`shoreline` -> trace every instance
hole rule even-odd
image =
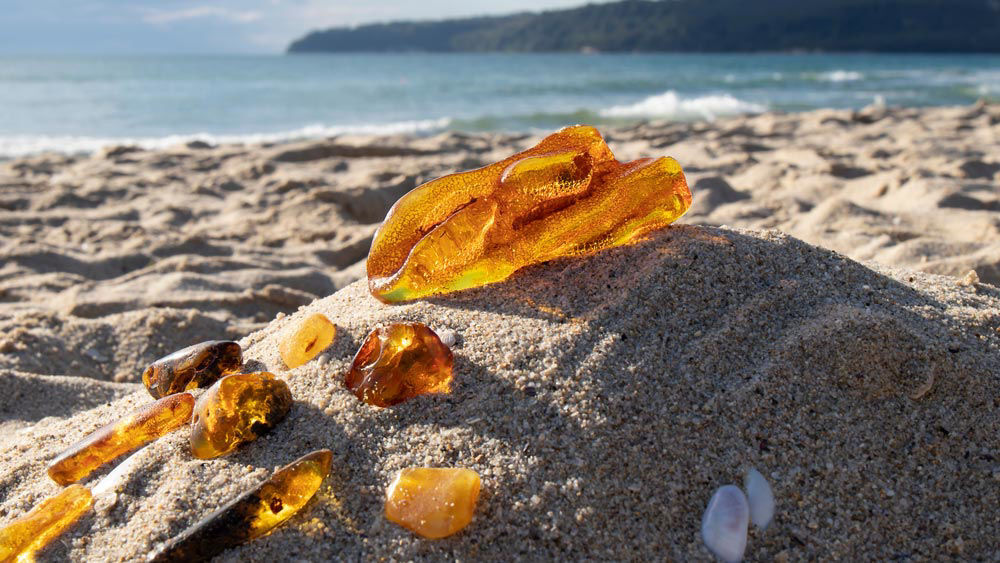
[[[144,151],[176,151],[188,148],[230,148],[263,149],[289,143],[335,141],[339,136],[374,141],[382,138],[418,140],[445,134],[481,136],[543,136],[551,131],[546,127],[537,126],[520,129],[483,129],[467,126],[495,119],[489,115],[474,117],[456,117],[448,116],[388,122],[332,125],[312,124],[295,128],[263,132],[233,133],[210,133],[202,131],[154,136],[61,135],[29,134],[0,137],[0,163],[9,163],[24,159],[50,157],[89,158],[118,149],[138,149]],[[693,97],[681,97],[676,90],[667,90],[630,104],[612,105],[599,109],[585,108],[569,111],[565,115],[592,118],[590,123],[604,130],[628,129],[645,125],[655,126],[708,124],[768,115],[782,116],[806,114],[819,111],[858,112],[885,105],[877,94],[872,105],[855,108],[774,109],[759,103],[745,100],[726,93],[706,93]],[[887,106],[892,111],[970,108],[1000,105],[1000,100],[992,100],[986,95],[967,105]],[[857,71],[838,69],[819,73],[821,80],[834,84],[856,80],[861,73]],[[664,99],[675,105],[677,115],[658,117],[646,115],[641,111],[648,105]],[[63,148],[49,148],[56,144]]]

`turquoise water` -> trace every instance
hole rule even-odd
[[[341,132],[388,133],[430,133],[442,130],[548,130],[571,123],[618,124],[644,119],[698,120],[774,109],[796,111],[822,107],[860,107],[881,99],[891,105],[917,106],[967,104],[981,98],[1000,100],[1000,55],[705,55],[691,54],[635,55],[532,54],[332,54],[279,56],[0,57],[0,156],[13,156],[47,150],[86,152],[107,144],[131,142],[158,147],[198,137],[211,142],[319,137]]]

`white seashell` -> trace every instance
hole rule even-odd
[[[115,495],[126,483],[126,479],[141,463],[146,448],[143,448],[134,453],[120,463],[102,479],[95,485],[91,489],[92,495],[96,498]]]
[[[748,500],[751,521],[762,530],[767,528],[773,518],[775,510],[775,499],[771,488],[765,477],[754,468],[750,468],[745,478],[744,485]]]
[[[705,512],[702,523],[702,536],[706,546],[712,553],[727,563],[737,563],[743,559],[747,541],[749,514],[748,502],[742,490],[734,485],[726,485],[718,489],[713,495]]]
[[[444,345],[450,348],[456,344],[457,340],[457,334],[454,330],[448,329],[443,329],[437,332],[439,338]]]

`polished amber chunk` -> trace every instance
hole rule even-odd
[[[426,538],[435,539],[446,537],[456,533],[466,527],[470,522],[474,513],[481,486],[480,478],[474,470],[455,468],[408,468],[400,471],[388,489],[385,512],[388,519]]]
[[[207,341],[185,348],[153,362],[143,372],[142,379],[145,386],[154,399],[191,389],[208,387],[225,374],[237,371],[242,364],[242,350],[238,343],[230,341]]]
[[[93,500],[90,490],[80,485],[70,485],[56,495],[44,500],[25,515],[18,518],[0,530],[0,561],[34,561],[33,554],[47,545],[75,522],[91,508]]]
[[[284,362],[289,369],[293,369],[306,363],[314,358],[331,344],[336,334],[336,326],[323,315],[316,313],[305,318],[285,336],[279,345],[279,352]]]
[[[384,302],[397,302],[484,285],[505,279],[520,268],[560,257],[579,255],[629,243],[649,232],[666,226],[684,214],[691,205],[691,195],[680,166],[673,158],[647,158],[625,163],[616,160],[596,128],[576,125],[551,135],[532,148],[486,167],[433,180],[407,193],[392,208],[376,234],[366,263],[371,294]]]
[[[242,444],[254,440],[285,418],[292,406],[292,397],[287,384],[269,372],[230,375],[221,379],[199,397],[194,409],[192,432],[190,441],[192,454],[199,459],[210,459],[229,453]]]
[[[307,503],[317,491],[331,468],[332,452],[324,449],[315,451],[278,470],[260,486],[237,498],[167,542],[150,560],[159,562],[190,561],[206,561],[228,549],[263,535],[287,520]]]
[[[120,420],[106,425],[77,442],[54,459],[48,466],[48,475],[60,485],[67,485],[85,477],[104,464],[140,447],[182,426],[190,420],[195,401],[191,393],[181,393],[168,396],[139,408]]]
[[[435,332],[422,323],[397,323],[384,327],[377,328],[370,333],[356,354],[350,370],[345,378],[345,385],[361,400],[369,404],[381,407],[392,406],[418,395],[429,393],[449,393],[452,377],[453,357],[449,348],[443,344]]]

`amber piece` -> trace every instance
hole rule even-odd
[[[263,535],[287,520],[307,503],[314,495],[330,470],[332,455],[330,450],[323,449],[312,452],[278,470],[263,484],[237,498],[170,540],[148,560],[159,562],[206,561],[227,549],[241,544]]]
[[[169,396],[137,409],[122,419],[104,426],[77,442],[54,459],[48,466],[48,475],[60,485],[68,485],[85,477],[104,464],[138,448],[180,427],[189,421],[195,404],[195,399],[189,392]]]
[[[285,336],[279,345],[279,352],[284,362],[289,369],[293,369],[310,361],[331,344],[336,334],[336,326],[322,314],[316,313],[305,318]]]
[[[431,393],[449,393],[452,377],[453,357],[449,348],[443,344],[435,332],[422,323],[395,323],[388,326],[377,328],[370,333],[356,354],[350,370],[345,378],[345,385],[361,400],[374,406],[388,407],[422,394]]]
[[[254,440],[271,429],[287,415],[292,405],[291,393],[286,383],[267,372],[229,375],[221,379],[199,397],[195,406],[190,444],[192,454],[199,459],[209,459],[224,455],[234,450],[240,445]]]
[[[17,561],[34,561],[33,554],[47,545],[75,522],[91,508],[93,500],[90,490],[80,485],[71,485],[55,495],[44,500],[29,512],[0,529],[0,562]]]
[[[664,227],[682,216],[691,205],[691,195],[680,165],[670,157],[646,158],[627,163],[617,161],[597,130],[589,126],[573,126],[551,135],[532,148],[486,167],[439,178],[415,188],[393,205],[375,236],[367,262],[370,292],[381,301],[396,302],[483,285],[503,280],[522,267],[560,257],[586,254],[631,242],[653,230]]]
[[[455,468],[408,468],[400,471],[387,490],[385,509],[387,519],[408,529],[425,538],[436,539],[452,535],[466,527],[470,522],[474,513],[481,486],[480,478],[474,470]]]
[[[238,343],[231,341],[206,341],[177,351],[150,364],[143,372],[142,379],[145,386],[154,399],[191,389],[208,387],[224,375],[239,370],[242,364],[242,350]]]

